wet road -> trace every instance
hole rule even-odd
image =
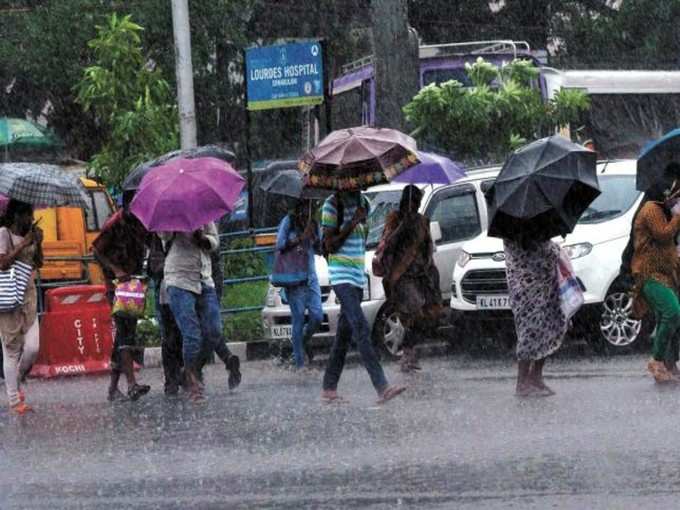
[[[644,358],[638,356],[599,360],[560,360],[548,365],[549,382],[559,393],[550,399],[519,401],[513,395],[512,366],[509,361],[480,361],[459,357],[423,361],[427,372],[404,379],[392,365],[387,370],[394,381],[404,380],[411,386],[405,397],[379,408],[362,367],[348,368],[340,385],[350,404],[335,406],[322,405],[318,400],[320,372],[300,376],[262,363],[245,365],[243,386],[233,394],[226,392],[226,373],[213,366],[208,374],[209,403],[199,407],[180,400],[166,400],[160,392],[160,370],[146,370],[141,378],[155,386],[152,394],[139,403],[110,405],[104,401],[105,378],[77,378],[55,382],[31,382],[30,393],[38,413],[18,419],[7,414],[3,397],[0,413],[0,509],[147,508],[198,509],[229,508],[373,508],[486,508],[636,508],[676,507],[680,498],[680,388],[657,389],[644,374]]]

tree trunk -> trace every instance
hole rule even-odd
[[[406,124],[402,109],[419,90],[419,62],[417,33],[408,24],[408,13],[407,0],[371,0],[371,10],[373,33],[373,60],[374,66],[376,103],[374,124],[379,127],[385,127],[406,130]]]

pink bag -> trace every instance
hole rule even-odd
[[[146,296],[147,284],[140,279],[135,278],[125,281],[116,283],[114,302],[113,301],[112,315],[122,316],[132,318],[140,318],[144,316],[146,301]]]

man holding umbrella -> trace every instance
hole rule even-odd
[[[360,192],[362,188],[385,182],[417,163],[415,141],[404,134],[390,129],[353,128],[333,132],[300,161],[299,167],[308,185],[318,188],[329,188],[337,191],[324,202],[321,215],[323,247],[328,260],[329,274],[334,293],[341,307],[336,336],[330,354],[323,380],[322,399],[328,403],[342,400],[337,391],[350,341],[355,343],[381,403],[387,402],[405,391],[405,386],[389,384],[371,341],[369,327],[361,307],[366,279],[365,268],[368,204]]]

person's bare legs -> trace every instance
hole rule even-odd
[[[547,396],[556,394],[550,387],[546,385],[543,376],[543,369],[545,362],[545,358],[543,359],[534,361],[531,365],[530,374],[530,383],[535,387],[543,391]]]
[[[516,394],[519,396],[527,396],[531,394],[534,388],[530,381],[530,377],[531,361],[527,360],[519,360],[518,363],[517,382],[516,387]]]

